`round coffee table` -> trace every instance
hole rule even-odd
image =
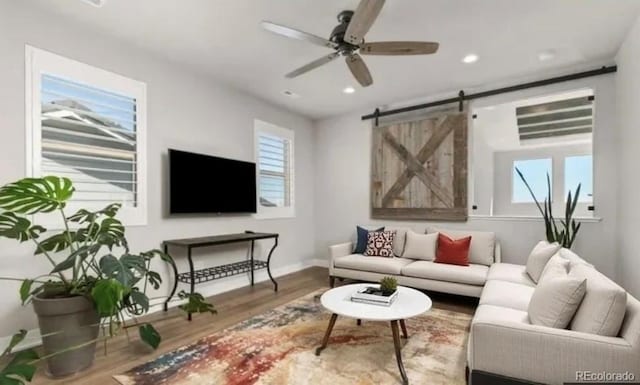
[[[402,330],[403,337],[408,338],[405,320],[422,314],[431,309],[432,301],[428,296],[417,290],[405,287],[398,286],[399,293],[397,298],[390,306],[386,306],[354,302],[350,298],[354,292],[367,286],[372,286],[377,284],[368,283],[363,284],[352,284],[330,289],[321,296],[321,303],[332,315],[321,346],[316,349],[316,356],[320,354],[326,347],[338,316],[356,319],[360,325],[361,320],[378,321],[389,321],[390,323],[394,342],[396,359],[404,385],[408,385],[408,379],[402,362],[399,326]]]

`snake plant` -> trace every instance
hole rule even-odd
[[[551,243],[556,242],[563,247],[570,249],[573,245],[581,224],[573,218],[579,199],[581,184],[578,185],[573,196],[570,190],[567,195],[564,218],[559,220],[561,226],[557,225],[558,220],[553,215],[552,205],[551,180],[547,172],[547,196],[542,203],[538,200],[526,179],[520,170],[517,167],[515,170],[527,188],[543,218],[545,223],[545,232],[547,241]]]

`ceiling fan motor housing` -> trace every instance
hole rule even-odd
[[[333,30],[330,37],[330,41],[337,43],[339,46],[335,49],[343,54],[349,54],[357,50],[359,47],[355,45],[349,43],[344,40],[344,36],[354,13],[354,11],[346,10],[338,14],[337,18],[340,23]]]

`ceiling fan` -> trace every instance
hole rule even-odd
[[[271,32],[290,38],[306,41],[318,45],[336,50],[285,75],[289,78],[294,78],[330,62],[341,56],[345,57],[346,63],[356,80],[364,87],[371,85],[373,81],[370,71],[360,55],[414,55],[433,54],[438,50],[439,44],[434,42],[401,41],[365,42],[364,38],[378,16],[386,0],[361,0],[355,12],[347,10],[340,12],[337,18],[340,23],[333,30],[328,40],[318,36],[267,21],[261,23],[262,27]]]

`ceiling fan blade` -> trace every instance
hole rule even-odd
[[[363,87],[367,87],[373,83],[373,79],[367,66],[359,54],[353,54],[346,57],[346,62],[353,75],[356,79]]]
[[[335,52],[314,61],[291,72],[286,75],[287,78],[294,78],[330,62],[340,56],[340,53]]]
[[[364,37],[374,23],[382,8],[386,0],[361,0],[349,24],[345,34],[344,40],[349,43],[357,46],[363,42]]]
[[[315,35],[301,31],[288,27],[280,25],[267,21],[262,21],[261,26],[266,30],[282,36],[295,39],[309,42],[313,44],[325,47],[331,48],[335,48],[339,45],[333,42]]]
[[[364,43],[360,49],[360,53],[364,55],[422,55],[435,53],[438,49],[440,43],[432,42],[423,42],[401,41],[390,41],[388,42],[378,42]]]

